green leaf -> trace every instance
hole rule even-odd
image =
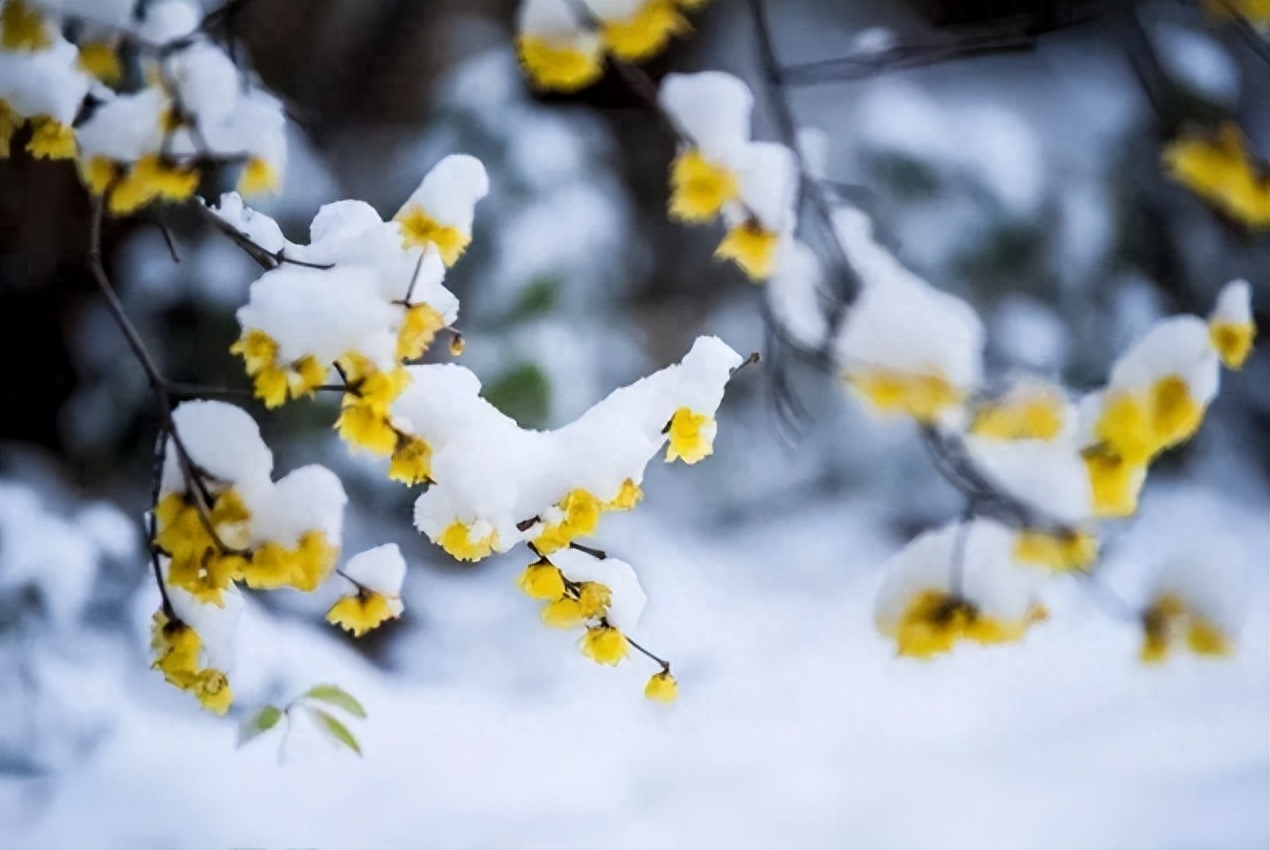
[[[561,281],[552,276],[541,276],[534,279],[522,290],[516,303],[508,313],[506,320],[510,323],[524,322],[551,311],[557,303]]]
[[[357,718],[364,720],[367,716],[367,712],[357,699],[338,686],[331,684],[320,684],[312,687],[304,696],[311,699],[322,701],[340,708]]]
[[[545,424],[550,408],[550,384],[546,374],[534,363],[523,363],[484,387],[482,394],[495,408],[514,419],[524,427],[539,427]]]
[[[240,747],[258,737],[276,726],[283,716],[283,712],[274,705],[266,705],[258,711],[244,720],[239,729],[238,747]]]
[[[354,751],[357,755],[361,756],[361,750],[358,741],[348,728],[338,719],[326,711],[315,708],[310,708],[321,724],[324,731],[336,740]]]

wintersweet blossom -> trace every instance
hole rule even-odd
[[[1227,369],[1236,370],[1241,369],[1251,352],[1256,331],[1252,316],[1250,286],[1244,279],[1229,282],[1220,292],[1216,304],[1208,319],[1210,341]]]
[[[1033,624],[1047,616],[1038,596],[1038,579],[1013,565],[1011,531],[995,521],[979,519],[921,534],[890,560],[875,605],[875,622],[880,632],[896,641],[897,654],[924,659],[950,651],[960,640],[988,644],[1019,641]]]
[[[1146,600],[1141,617],[1143,636],[1140,658],[1144,663],[1153,664],[1165,662],[1175,650],[1183,647],[1200,656],[1225,656],[1232,653],[1246,606],[1246,578],[1242,571],[1239,552],[1225,540],[1218,539],[1201,548],[1188,548],[1171,554],[1151,575],[1146,588]]]
[[[1270,227],[1270,173],[1263,164],[1257,162],[1249,151],[1247,140],[1236,123],[1228,121],[1221,125],[1216,134],[1191,133],[1171,142],[1162,153],[1162,160],[1170,176],[1224,213],[1250,227],[1259,228]]]
[[[7,0],[0,9],[0,158],[9,157],[12,137],[23,124],[29,124],[31,133],[25,149],[34,157],[56,159],[74,158],[77,149],[75,133],[71,126],[89,89],[92,78],[79,67],[79,49],[63,38],[54,22],[45,19],[37,6],[16,0]]]
[[[678,685],[676,680],[666,669],[653,675],[645,686],[645,697],[653,701],[671,704],[678,698]]]
[[[604,47],[618,59],[636,62],[643,61],[661,52],[673,37],[691,32],[691,27],[678,8],[681,4],[673,0],[581,0],[599,26],[599,34]]]
[[[870,220],[861,211],[844,207],[835,214],[834,226],[862,282],[861,294],[849,310],[839,335],[832,342],[834,356],[851,388],[882,413],[903,413],[924,424],[933,424],[961,406],[967,396],[977,389],[982,374],[983,326],[975,311],[962,300],[936,289],[908,269],[874,239]]]
[[[426,174],[419,186],[393,218],[401,224],[404,246],[424,248],[434,246],[447,266],[452,266],[470,243],[475,204],[489,192],[488,176],[481,161],[469,155],[456,154],[445,157]]]
[[[600,78],[603,72],[603,45],[599,34],[587,27],[568,0],[524,0],[518,8],[516,46],[520,60],[528,76],[536,87],[547,90],[574,91],[588,86]]]
[[[326,620],[342,628],[359,638],[388,620],[400,617],[404,609],[400,596],[406,569],[406,565],[396,544],[385,544],[353,556],[339,571],[339,575],[349,589],[328,611]]]

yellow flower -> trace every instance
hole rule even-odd
[[[1145,463],[1131,463],[1105,447],[1089,449],[1082,453],[1092,487],[1094,516],[1107,518],[1128,517],[1136,511],[1139,491],[1145,479],[1146,469]]]
[[[317,588],[335,566],[339,555],[339,548],[331,544],[325,534],[319,531],[311,530],[301,535],[294,555],[291,585],[299,590],[308,592]]]
[[[76,143],[73,129],[69,126],[61,123],[50,117],[41,115],[31,119],[32,134],[25,148],[36,158],[59,159],[73,159],[76,154]]]
[[[765,229],[759,224],[751,220],[730,228],[714,253],[715,258],[723,260],[732,259],[754,282],[760,282],[770,277],[779,240],[779,234]]]
[[[302,534],[293,548],[288,548],[275,541],[268,541],[258,547],[243,563],[238,577],[255,589],[274,589],[287,586],[306,592],[314,590],[329,574],[338,559],[339,548],[331,544],[323,531],[311,530]]]
[[[194,630],[179,620],[170,620],[160,609],[152,617],[151,648],[156,657],[152,667],[161,671],[168,682],[184,688],[199,669],[198,661],[202,646],[201,640]]]
[[[1007,398],[998,403],[986,406],[977,411],[970,427],[970,432],[976,436],[1000,440],[1021,440],[1032,439],[1051,441],[1060,433],[1063,420],[1063,400],[1055,393],[1046,393],[1014,399]]]
[[[427,303],[419,303],[407,308],[403,322],[398,334],[396,355],[399,360],[415,360],[422,356],[434,340],[436,333],[445,326],[444,317]]]
[[[258,157],[250,157],[243,168],[237,186],[238,191],[245,195],[254,195],[277,192],[280,187],[280,178],[275,168],[267,161]]]
[[[110,194],[108,206],[111,213],[117,215],[129,214],[157,200],[182,201],[192,196],[198,185],[200,177],[197,167],[166,164],[158,154],[148,154],[135,162],[124,177],[116,183]]]
[[[589,619],[594,619],[602,617],[606,614],[611,601],[611,591],[607,586],[596,582],[583,582],[580,586],[578,592],[579,611],[582,617]]]
[[[627,61],[643,61],[660,52],[673,36],[685,34],[691,30],[687,20],[682,17],[671,0],[643,0],[633,14],[625,18],[603,21],[600,28],[601,38],[605,46],[618,58]]]
[[[1205,409],[1192,397],[1188,384],[1180,376],[1171,375],[1157,381],[1151,388],[1152,436],[1157,450],[1167,448],[1189,439],[1199,429]]]
[[[699,223],[711,220],[719,214],[725,204],[736,199],[739,195],[738,181],[733,173],[724,167],[710,162],[698,148],[689,148],[677,156],[672,165],[670,178],[671,190],[669,213],[673,219],[693,223]]]
[[[528,565],[518,580],[518,588],[531,598],[542,600],[557,600],[565,595],[565,584],[563,576],[559,569],[545,559],[540,559]]]
[[[151,645],[156,657],[152,666],[162,672],[167,682],[183,690],[191,691],[205,709],[221,715],[225,714],[232,702],[232,693],[226,676],[221,670],[200,668],[199,659],[202,649],[202,641],[194,630],[183,622],[170,620],[160,609],[153,617]]]
[[[965,640],[986,644],[1020,641],[1030,625],[1046,616],[1043,609],[1035,607],[1019,621],[1011,622],[983,616],[976,606],[944,591],[927,590],[917,594],[909,604],[891,636],[896,638],[898,655],[919,658],[927,658],[950,651],[958,641]]]
[[[418,204],[407,204],[393,219],[399,223],[403,237],[402,246],[407,249],[414,247],[424,248],[434,244],[442,260],[447,267],[454,265],[471,241],[471,236],[452,226],[444,225],[432,217]]]
[[[688,464],[694,464],[712,454],[714,437],[717,429],[714,420],[708,415],[697,413],[686,407],[681,407],[675,411],[669,423],[667,431],[669,444],[665,458],[668,463],[676,459],[681,459]]]
[[[98,196],[103,195],[112,184],[122,176],[122,170],[108,158],[101,156],[93,156],[85,160],[80,160],[79,167],[81,178],[92,194]]]
[[[549,627],[566,629],[585,624],[586,618],[582,616],[580,606],[577,600],[567,597],[563,597],[545,605],[540,614],[543,623]]]
[[[290,382],[287,371],[276,365],[270,365],[258,372],[253,379],[253,385],[255,396],[261,400],[268,409],[274,409],[280,406],[286,401],[290,388]]]
[[[517,52],[521,63],[534,86],[540,89],[567,92],[577,91],[590,85],[599,79],[603,72],[603,53],[598,43],[585,45],[567,40],[548,39],[542,36],[523,34],[516,38]]]
[[[428,443],[420,438],[405,434],[398,434],[396,447],[393,452],[389,470],[389,478],[411,486],[431,481],[431,449]]]
[[[1226,656],[1232,652],[1233,646],[1229,637],[1214,623],[1189,609],[1179,597],[1173,594],[1163,594],[1155,600],[1142,615],[1143,641],[1140,656],[1143,663],[1154,664],[1167,660],[1175,647],[1182,643],[1195,654],[1213,656]]]
[[[394,601],[382,594],[362,589],[355,595],[343,597],[335,603],[326,615],[326,620],[332,624],[341,627],[356,637],[360,637],[389,620],[398,618],[401,612],[400,603],[393,605]]]
[[[483,536],[474,538],[471,534],[472,529],[468,525],[456,520],[444,529],[435,542],[454,558],[461,561],[477,561],[489,556],[498,544],[497,530],[493,529]]]
[[[941,374],[907,373],[882,369],[872,369],[852,373],[847,376],[848,384],[882,413],[905,413],[924,425],[934,424],[945,409],[960,404],[965,394]]]
[[[9,157],[11,152],[11,141],[13,136],[25,121],[17,113],[0,97],[0,159],[5,159]]]
[[[1142,400],[1129,393],[1120,391],[1108,394],[1103,406],[1103,411],[1094,428],[1094,435],[1109,452],[1134,465],[1145,464],[1154,453],[1153,432],[1150,414]]]
[[[1022,563],[1043,566],[1060,571],[1071,571],[1086,570],[1096,559],[1098,552],[1098,541],[1094,536],[1082,531],[1071,534],[1053,534],[1031,530],[1022,530],[1017,537],[1013,551],[1014,558]]]
[[[243,358],[247,374],[253,376],[268,367],[276,364],[279,351],[278,343],[264,331],[259,329],[247,329],[243,334],[230,348],[230,352]]]
[[[12,51],[40,51],[52,46],[52,36],[48,27],[36,8],[21,0],[7,0],[0,9],[0,47]]]
[[[1233,370],[1241,369],[1251,352],[1256,329],[1252,323],[1214,322],[1209,325],[1210,340],[1227,368]]]
[[[306,355],[298,360],[294,361],[286,374],[288,395],[293,399],[313,395],[317,388],[325,384],[328,369],[312,355]]]
[[[628,642],[625,636],[617,629],[607,625],[589,627],[582,637],[580,643],[583,654],[597,663],[611,665],[617,665],[628,654]]]
[[[668,704],[674,702],[677,698],[678,689],[676,679],[667,671],[662,671],[652,676],[647,683],[644,694],[647,699]]]
[[[1228,215],[1251,227],[1270,227],[1270,175],[1264,174],[1248,153],[1246,139],[1236,123],[1227,121],[1219,129],[1215,138],[1192,134],[1171,142],[1162,152],[1162,160],[1172,178],[1185,185],[1197,195]]]
[[[341,410],[335,426],[340,437],[353,447],[364,449],[376,455],[387,456],[393,454],[398,444],[398,435],[388,418],[376,409],[377,405],[368,403],[361,398],[350,393],[345,395],[341,403]]]
[[[1207,14],[1220,21],[1227,21],[1237,16],[1243,18],[1264,32],[1270,29],[1270,0],[1203,0],[1203,5]]]
[[[106,41],[90,41],[80,44],[77,63],[81,70],[95,77],[103,83],[110,85],[118,84],[122,78],[122,69],[115,46]]]
[[[585,489],[576,489],[569,492],[558,504],[559,509],[565,513],[564,518],[556,523],[547,525],[534,541],[535,549],[544,554],[549,554],[567,546],[574,538],[591,534],[596,530],[603,505],[599,499]]]
[[[233,695],[226,676],[222,671],[214,669],[206,669],[199,672],[193,686],[193,690],[201,705],[207,710],[219,715],[224,715],[232,704]]]
[[[624,511],[633,509],[642,499],[643,495],[641,488],[631,479],[627,477],[623,482],[616,496],[604,505],[604,509],[610,511]]]

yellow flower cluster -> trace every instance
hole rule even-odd
[[[1225,214],[1251,228],[1270,228],[1270,172],[1264,164],[1256,161],[1248,150],[1247,141],[1237,124],[1228,121],[1221,126],[1215,135],[1192,133],[1171,142],[1162,152],[1162,160],[1170,176]]]
[[[108,211],[114,215],[125,215],[135,212],[156,201],[180,202],[189,199],[197,189],[200,178],[199,170],[195,166],[166,158],[161,153],[150,153],[130,164],[119,163],[102,156],[92,156],[80,161],[81,179],[94,195],[106,197]]]
[[[73,129],[46,115],[38,115],[26,120],[4,101],[0,98],[0,160],[10,157],[12,138],[25,123],[29,123],[31,132],[25,148],[35,158],[60,159],[73,158],[77,152]]]
[[[1152,602],[1142,616],[1144,638],[1140,656],[1144,663],[1163,663],[1177,647],[1184,646],[1195,654],[1210,656],[1226,656],[1233,650],[1231,640],[1215,623],[1192,610],[1175,594],[1163,594]]]
[[[886,634],[897,641],[898,655],[925,659],[950,651],[956,643],[963,640],[984,644],[994,644],[1015,642],[1021,639],[1031,625],[1049,616],[1042,606],[1033,606],[1024,617],[1016,621],[1007,621],[983,615],[974,604],[942,590],[927,590],[915,595],[894,627],[886,630]]]
[[[626,479],[614,498],[606,502],[601,500],[589,491],[580,488],[570,491],[555,507],[563,514],[559,520],[544,525],[542,530],[532,543],[537,552],[547,555],[566,547],[575,539],[593,534],[604,512],[631,510],[642,499],[642,490],[632,479]]]
[[[517,52],[524,70],[534,86],[542,90],[568,92],[577,91],[594,83],[602,76],[606,51],[620,61],[642,62],[662,52],[673,37],[686,34],[692,30],[681,11],[699,8],[705,0],[643,0],[627,15],[607,15],[602,4],[584,7],[594,16],[594,20],[582,20],[583,8],[569,8],[559,0],[527,0],[516,40]],[[553,18],[551,26],[539,26],[536,17],[539,10],[530,8],[535,5],[560,7],[545,12]]]
[[[151,646],[156,658],[152,667],[161,671],[168,683],[193,693],[207,710],[224,715],[232,702],[232,693],[225,672],[216,669],[203,667],[200,662],[203,646],[199,635],[188,625],[178,620],[169,619],[162,610],[153,616]]]
[[[518,580],[519,588],[531,598],[548,602],[541,610],[542,621],[549,627],[567,629],[583,626],[587,628],[581,642],[581,648],[584,655],[598,663],[616,665],[628,654],[628,641],[621,631],[610,625],[605,619],[611,600],[611,590],[599,582],[571,582],[547,557],[541,557],[527,567]]]
[[[222,593],[238,580],[255,589],[274,589],[286,586],[307,592],[315,589],[332,569],[338,557],[338,550],[321,531],[311,530],[301,535],[295,545],[289,547],[272,540],[252,547],[251,513],[235,489],[231,487],[211,495],[211,504],[201,505],[202,496],[181,492],[171,493],[161,499],[154,509],[156,528],[154,543],[170,559],[167,582],[191,594],[198,602],[222,605]]]

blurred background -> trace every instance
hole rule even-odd
[[[513,581],[528,557],[522,550],[472,566],[455,564],[410,528],[411,493],[334,438],[335,401],[323,398],[267,412],[249,402],[281,470],[319,461],[339,473],[350,496],[345,552],[396,540],[407,557],[406,616],[355,643],[321,621],[335,593],[254,595],[244,622],[234,683],[238,706],[288,699],[318,681],[337,681],[366,704],[362,759],[291,741],[281,766],[276,738],[234,749],[235,724],[208,716],[148,668],[148,618],[158,602],[141,544],[157,423],[146,386],[87,276],[88,202],[71,165],[16,156],[0,162],[0,350],[9,369],[0,429],[0,838],[3,846],[1266,846],[1270,839],[1270,658],[1266,649],[1270,547],[1270,355],[1265,344],[1224,385],[1199,436],[1152,467],[1139,518],[1107,526],[1107,577],[1130,599],[1144,571],[1177,554],[1238,559],[1248,577],[1248,615],[1233,659],[1138,666],[1136,625],[1115,619],[1076,585],[1054,584],[1050,619],[1016,647],[962,648],[932,664],[899,659],[871,626],[871,600],[884,560],[915,534],[957,515],[959,497],[932,472],[911,425],[875,420],[822,371],[784,355],[738,375],[722,408],[715,456],[695,468],[650,466],[639,511],[606,517],[597,543],[636,566],[651,600],[637,640],[674,662],[682,697],[671,709],[644,703],[641,660],[602,669],[581,658],[568,634],[545,630]],[[828,178],[854,187],[904,261],[935,284],[970,300],[986,319],[992,373],[1031,370],[1085,389],[1104,380],[1112,359],[1164,314],[1207,311],[1226,280],[1247,277],[1263,336],[1270,304],[1270,239],[1225,220],[1160,171],[1159,148],[1185,127],[1235,116],[1263,161],[1270,149],[1270,62],[1243,34],[1215,24],[1196,3],[1071,0],[768,0],[777,51],[793,72],[790,101],[799,121],[828,134]],[[740,352],[765,350],[759,290],[710,256],[719,234],[666,221],[667,173],[674,142],[617,78],[570,97],[536,97],[515,65],[512,0],[253,0],[234,21],[247,60],[295,119],[284,191],[261,206],[298,242],[323,202],[360,197],[391,216],[433,163],[452,151],[478,155],[490,171],[491,193],[477,208],[474,243],[446,281],[462,300],[463,364],[482,377],[487,398],[528,427],[566,423],[617,386],[680,358],[698,333],[716,333]],[[230,242],[178,209],[157,213],[175,235],[175,264],[152,217],[109,223],[106,258],[126,307],[172,380],[246,388],[240,364],[228,351],[256,266]],[[647,66],[649,73],[726,69],[759,86],[757,52],[745,3],[717,0],[692,16],[695,31]],[[754,136],[775,138],[761,92]],[[777,414],[792,396],[803,415]]]

